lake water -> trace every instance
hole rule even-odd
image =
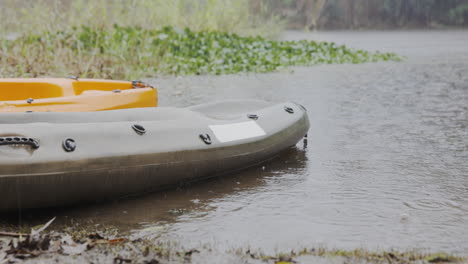
[[[311,123],[308,142],[302,142],[276,159],[262,166],[232,175],[146,196],[95,205],[48,211],[38,216],[32,212],[21,215],[21,222],[44,222],[48,217],[57,216],[59,224],[102,225],[113,225],[135,237],[148,237],[171,241],[183,247],[207,245],[221,249],[246,248],[260,249],[266,252],[284,251],[306,247],[324,246],[350,249],[360,247],[375,249],[424,249],[468,255],[468,31],[404,31],[366,32],[286,32],[284,39],[311,39],[337,42],[355,48],[395,52],[407,58],[402,62],[378,63],[355,65],[325,65],[303,68],[293,68],[276,73],[221,76],[205,76],[151,79],[147,81],[160,88],[160,106],[185,106],[217,100],[237,98],[252,98],[273,101],[293,100],[304,105],[308,110]]]

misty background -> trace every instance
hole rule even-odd
[[[434,28],[457,27],[464,27],[468,25],[468,0],[267,0],[252,0],[253,9],[257,12],[262,9],[268,8],[272,10],[274,14],[287,21],[289,28],[326,29],[382,29],[405,28]]]

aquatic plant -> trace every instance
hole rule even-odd
[[[271,72],[289,66],[306,66],[318,64],[347,63],[360,63],[382,61],[398,61],[400,57],[392,53],[376,53],[360,50],[355,50],[334,43],[303,40],[297,41],[279,41],[269,40],[259,36],[253,37],[243,37],[233,33],[210,31],[193,31],[187,28],[183,30],[168,26],[161,29],[146,29],[139,27],[124,27],[115,25],[112,29],[96,29],[89,27],[75,27],[70,30],[25,35],[13,40],[2,39],[0,43],[0,76],[11,76],[76,75],[82,77],[121,78],[128,79],[154,76],[156,74],[230,74],[242,72]]]

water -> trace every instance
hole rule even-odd
[[[373,249],[425,249],[467,255],[468,248],[468,31],[409,31],[405,32],[323,32],[316,33],[287,32],[284,37],[288,39],[300,39],[304,38],[334,41],[356,48],[396,52],[407,57],[404,62],[355,65],[325,65],[306,68],[295,68],[278,73],[209,77],[205,76],[146,80],[160,87],[160,105],[185,106],[229,98],[253,98],[274,101],[295,100],[308,108],[311,124],[307,146],[302,142],[275,160],[264,165],[235,175],[214,179],[197,184],[141,197],[90,206],[43,212],[39,217],[35,211],[22,215],[22,221],[35,223],[57,215],[59,224],[79,223],[83,225],[113,225],[135,237],[148,237],[174,241],[185,248],[207,244],[220,249],[244,248],[249,247],[270,252],[318,246],[345,248],[367,247]]]

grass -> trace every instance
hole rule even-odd
[[[281,32],[283,23],[267,10],[261,8],[260,13],[253,13],[251,6],[251,0],[123,0],[36,0],[1,0],[0,5],[0,23],[1,33],[18,33],[22,35],[37,34],[41,32],[49,32],[66,31],[84,25],[93,29],[111,29],[115,23],[125,27],[139,27],[147,29],[160,28],[164,26],[169,26],[177,28],[190,28],[195,31],[215,31],[230,32],[245,35],[252,35],[273,36]]]
[[[290,66],[304,66],[328,63],[359,63],[379,61],[399,60],[398,55],[387,53],[371,53],[364,51],[350,49],[330,43],[307,41],[272,41],[272,36],[278,35],[283,28],[283,23],[263,8],[252,8],[250,0],[72,0],[1,0],[0,5],[0,25],[2,29],[0,33],[0,77],[20,77],[65,76],[72,75],[80,77],[122,79],[153,77],[158,74],[230,74],[242,72],[269,72]]]
[[[382,61],[396,61],[401,58],[392,53],[375,53],[359,50],[352,50],[344,46],[339,46],[333,43],[309,41],[273,41],[260,36],[254,37],[216,31],[194,31],[187,28],[183,30],[168,26],[158,29],[150,29],[134,26],[114,26],[110,28],[94,28],[86,26],[75,27],[60,31],[46,31],[39,34],[27,34],[11,40],[4,38],[0,40],[0,77],[26,77],[75,75],[81,77],[121,79],[152,77],[157,74],[232,74],[242,72],[271,72],[289,66],[306,66],[318,64],[345,63],[358,63]]]

